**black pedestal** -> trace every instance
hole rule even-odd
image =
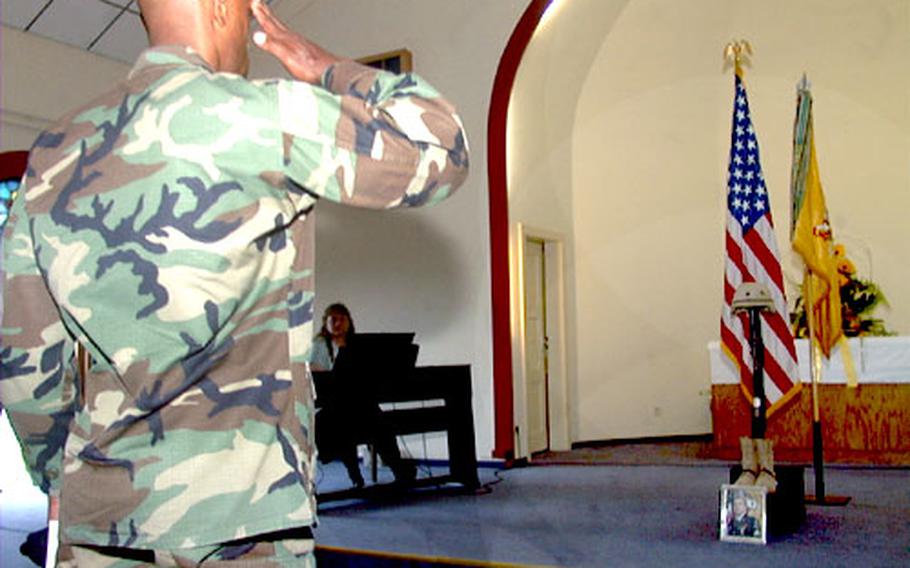
[[[774,535],[782,535],[792,533],[798,530],[805,520],[806,516],[804,474],[805,466],[797,465],[776,465],[775,470],[778,485],[776,491],[767,495],[766,511],[768,533]],[[730,483],[734,483],[742,471],[741,465],[735,465],[730,468]]]

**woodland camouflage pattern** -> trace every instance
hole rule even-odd
[[[225,546],[214,545],[192,548],[183,548],[176,551],[166,550],[154,550],[154,562],[148,560],[117,558],[105,553],[110,549],[97,550],[88,545],[75,545],[65,544],[60,547],[57,559],[57,568],[75,568],[87,566],[93,568],[132,568],[151,565],[179,567],[216,566],[254,566],[258,568],[284,568],[291,566],[298,568],[315,568],[316,562],[314,553],[315,543],[310,534],[309,538],[291,539],[280,539],[274,542],[251,542],[237,541]]]
[[[187,549],[315,522],[314,483],[313,387],[305,364],[312,334],[314,205],[319,198],[370,208],[409,207],[438,202],[460,186],[469,168],[465,135],[453,107],[416,75],[392,75],[346,61],[327,70],[320,87],[287,80],[251,82],[235,75],[214,73],[197,54],[180,46],[146,50],[126,80],[97,101],[69,114],[35,141],[22,191],[13,206],[4,238],[5,311],[2,330],[0,400],[8,410],[34,481],[46,491],[61,492],[63,542],[138,548]],[[74,338],[87,348],[93,362],[82,388],[74,372]]]

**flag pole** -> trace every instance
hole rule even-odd
[[[823,438],[819,397],[819,385],[821,381],[822,369],[822,354],[815,333],[813,318],[810,311],[813,307],[810,302],[804,302],[806,311],[810,349],[812,388],[813,424],[812,434],[813,446],[813,469],[815,480],[815,495],[806,495],[805,502],[810,505],[827,506],[846,506],[852,498],[848,496],[831,496],[826,494],[824,474],[824,461]],[[814,298],[811,270],[806,266],[805,275],[805,298]]]
[[[824,460],[823,455],[823,445],[818,388],[821,378],[822,367],[821,360],[821,354],[815,334],[814,318],[810,311],[815,308],[811,304],[811,300],[814,296],[811,272],[807,266],[804,274],[805,296],[809,301],[804,302],[807,318],[810,352],[810,371],[812,383],[813,439],[813,468],[815,480],[815,497],[808,496],[806,501],[818,504],[825,504]]]
[[[813,465],[816,495],[807,495],[805,500],[807,504],[826,506],[844,506],[850,501],[850,497],[836,496],[828,496],[825,491],[823,434],[820,410],[819,389],[822,373],[822,349],[816,334],[817,323],[814,316],[815,298],[813,271],[807,262],[804,274],[804,303],[809,337],[810,355],[810,369],[812,384],[812,401],[813,423],[812,431],[813,447]],[[804,73],[797,86],[798,93],[809,92],[809,83],[807,77]],[[813,233],[820,237],[823,230],[816,234],[816,229],[826,229],[830,240],[830,228],[825,217],[823,224],[813,228]],[[814,144],[811,131],[811,110],[810,112],[808,141],[810,152],[814,152]],[[815,153],[810,153],[810,171],[815,165]]]

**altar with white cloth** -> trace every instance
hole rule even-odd
[[[886,465],[910,465],[910,336],[852,338],[848,340],[859,385],[855,388],[847,387],[847,376],[839,346],[833,351],[830,360],[823,360],[819,394],[826,462]],[[749,436],[751,427],[749,402],[740,387],[738,370],[720,348],[718,341],[708,344],[712,386],[711,405],[715,455],[723,459],[739,459],[739,436]],[[766,437],[775,441],[775,452],[780,462],[811,462],[812,440],[812,398],[809,344],[807,340],[796,340],[801,390],[769,417]]]

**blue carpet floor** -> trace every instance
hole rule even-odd
[[[699,465],[622,465],[525,467],[507,470],[481,469],[481,479],[487,490],[466,495],[451,487],[409,493],[373,501],[348,500],[322,504],[316,542],[327,548],[321,568],[373,566],[378,568],[446,566],[449,559],[458,559],[459,565],[488,565],[502,563],[529,566],[588,567],[623,566],[686,566],[705,567],[731,565],[739,567],[815,566],[910,567],[910,469],[826,469],[828,494],[849,495],[853,500],[845,507],[809,507],[805,524],[795,533],[771,539],[766,546],[718,542],[718,490],[729,474],[725,465],[710,462]],[[0,566],[7,568],[27,567],[28,561],[18,557],[18,546],[27,532],[40,526],[43,504],[6,493],[0,494]],[[342,467],[322,466],[320,490],[342,489],[348,484]],[[372,551],[373,556],[331,556],[337,548]],[[403,561],[394,554],[419,555],[423,560]],[[811,469],[806,473],[806,488],[811,492],[813,481]],[[389,480],[388,472],[381,471],[381,480]]]
[[[482,481],[490,484],[490,493],[473,496],[434,491],[383,502],[331,503],[323,507],[316,540],[323,545],[441,557],[542,566],[579,567],[629,566],[718,566],[732,564],[739,567],[800,566],[910,566],[910,469],[826,469],[827,492],[852,496],[847,507],[808,507],[806,523],[795,533],[770,539],[767,546],[718,542],[718,489],[727,480],[728,468],[712,464],[693,467],[636,465],[531,467],[498,472],[482,470]],[[805,483],[810,493],[815,479],[808,469]]]

